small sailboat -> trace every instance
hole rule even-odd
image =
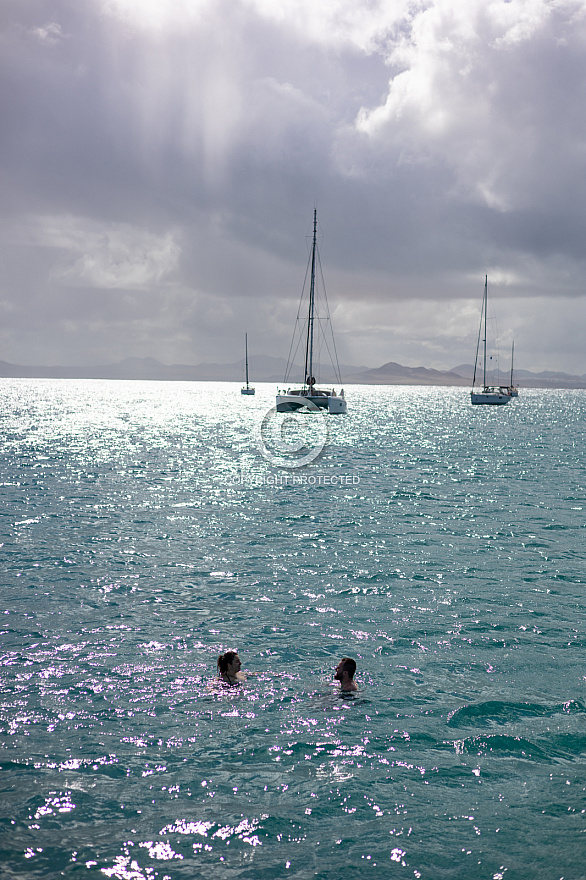
[[[477,346],[471,394],[471,403],[474,405],[505,405],[510,401],[511,397],[508,387],[499,385],[487,385],[486,369],[487,351],[487,306],[488,294],[487,277],[486,275]],[[478,357],[482,332],[484,329],[483,344],[483,355],[482,359],[483,381],[481,390],[475,388],[478,365]]]
[[[304,285],[297,316],[296,329],[293,335],[284,382],[288,382],[296,354],[302,343],[304,347],[304,362],[303,379],[299,386],[279,391],[276,398],[276,408],[278,412],[313,411],[324,410],[332,414],[346,414],[347,405],[342,388],[338,394],[333,388],[317,387],[314,371],[319,365],[319,358],[324,348],[328,351],[337,383],[341,385],[341,378],[323,279],[317,243],[317,210],[314,208],[313,225],[313,237],[308,266],[310,280],[308,296]],[[321,315],[318,307],[318,291],[323,308]],[[317,282],[318,273],[321,281],[319,292]]]
[[[249,385],[249,373],[248,356],[247,337],[247,333],[245,333],[245,359],[246,381],[246,386],[241,388],[241,395],[255,395],[255,388]]]
[[[511,397],[518,397],[518,388],[514,385],[513,376],[514,349],[514,339],[512,345],[511,362],[510,383],[508,387],[508,392]]]

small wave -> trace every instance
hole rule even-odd
[[[582,758],[586,753],[586,735],[574,734],[567,733],[555,736],[551,739],[548,750],[551,756],[562,760],[571,761],[577,758]]]
[[[455,744],[457,752],[477,755],[496,754],[500,756],[507,756],[542,761],[550,761],[552,756],[549,751],[523,737],[512,736],[503,734],[495,734],[486,736],[473,736]]]
[[[535,717],[552,716],[558,714],[580,714],[586,712],[586,707],[578,701],[570,700],[565,703],[552,706],[523,702],[519,703],[495,701],[489,701],[478,704],[471,704],[455,710],[448,715],[447,726],[454,727],[493,723],[504,724],[512,722],[524,717]]]

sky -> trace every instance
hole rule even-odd
[[[242,357],[247,330],[251,355],[287,356],[305,272],[314,206],[318,210],[320,251],[339,357],[342,364],[375,367],[390,361],[445,370],[474,359],[484,281],[488,274],[491,323],[506,368],[513,339],[519,369],[586,372],[586,0],[82,0],[1,0],[0,19],[0,360],[37,365],[105,364],[129,357],[154,357],[167,364],[230,363]]]

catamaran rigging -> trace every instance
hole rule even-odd
[[[343,414],[348,411],[343,389],[337,395],[335,389],[316,388],[315,367],[320,365],[316,362],[316,336],[322,335],[332,363],[337,382],[341,384],[340,373],[325,292],[325,286],[323,290],[323,299],[326,306],[324,318],[319,315],[317,304],[317,289],[316,284],[318,265],[321,271],[317,242],[317,210],[314,208],[312,243],[309,264],[310,279],[304,345],[304,360],[303,379],[301,387],[279,391],[276,400],[276,407],[279,412],[327,410],[331,414]],[[288,382],[295,354],[294,344],[296,336],[300,345],[299,335],[294,332],[289,355],[289,359],[284,382]],[[331,351],[322,326],[322,321],[330,325]],[[298,319],[302,313],[302,304],[300,303]]]

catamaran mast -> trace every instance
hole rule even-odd
[[[514,352],[514,341],[513,339],[512,345],[511,366],[510,382],[510,386],[513,387],[513,372]]]
[[[486,387],[486,355],[487,333],[487,276],[485,276],[484,304],[484,335],[483,344],[484,348],[483,367],[483,387]]]
[[[314,323],[315,291],[316,246],[317,238],[317,209],[314,209],[313,234],[310,289],[309,303],[308,324],[308,331],[306,344],[305,363],[305,380],[306,384],[311,386],[314,382],[313,371],[313,357]]]

